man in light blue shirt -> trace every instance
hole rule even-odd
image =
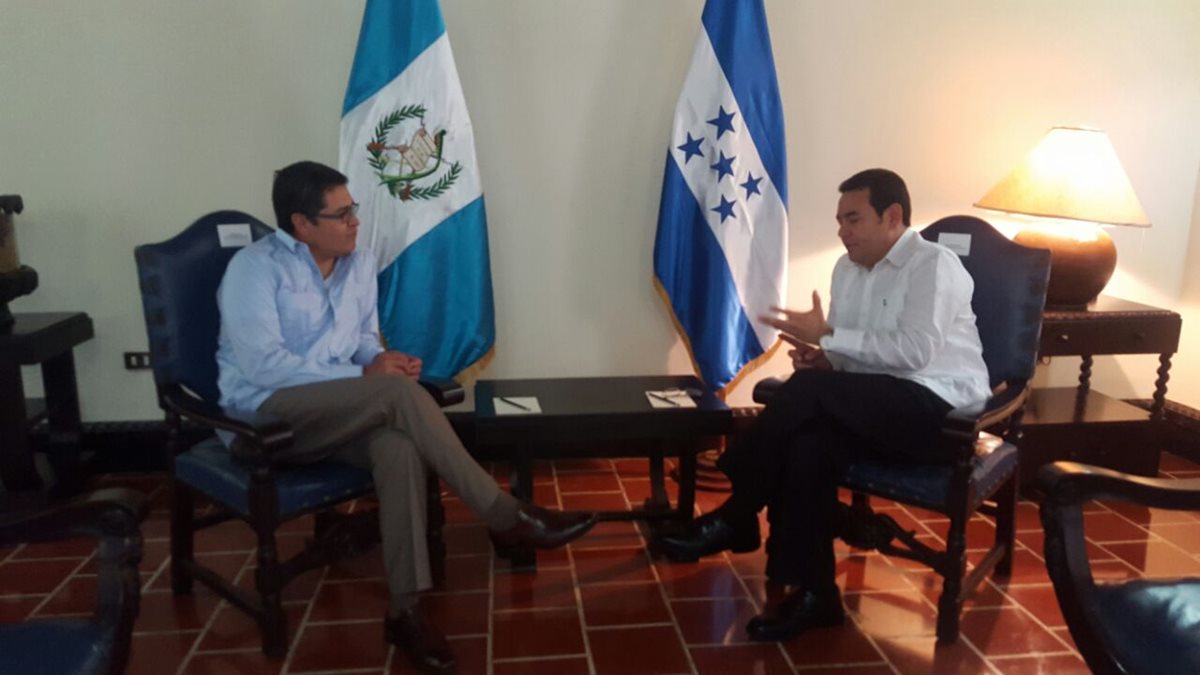
[[[470,457],[433,398],[417,382],[422,366],[420,357],[383,349],[378,330],[376,273],[372,255],[355,247],[359,220],[344,175],[316,162],[299,162],[278,171],[271,194],[279,230],[242,249],[232,258],[217,294],[221,323],[217,356],[222,405],[233,409],[260,410],[290,422],[296,435],[292,447],[274,457],[282,462],[305,463],[331,458],[371,468],[379,501],[383,556],[388,571],[391,602],[384,637],[402,648],[424,672],[451,672],[455,661],[446,640],[421,615],[416,594],[432,586],[426,542],[425,470],[433,470],[488,526],[498,543],[546,548],[560,546],[584,534],[595,523],[595,514],[558,512],[516,502]]]

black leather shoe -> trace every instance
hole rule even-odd
[[[835,586],[833,590],[818,594],[804,589],[794,591],[773,607],[767,607],[763,613],[751,619],[747,626],[747,633],[752,641],[780,641],[790,639],[808,628],[843,625],[844,619],[844,611],[839,591]]]
[[[551,510],[525,503],[518,510],[516,524],[507,530],[491,534],[494,541],[499,547],[529,547],[547,549],[560,547],[580,537],[592,528],[598,519],[594,512],[571,512]]]
[[[414,666],[427,675],[450,675],[456,672],[456,661],[448,643],[442,634],[428,622],[418,609],[414,607],[394,617],[386,617],[384,624],[385,640],[401,648]]]
[[[757,516],[735,522],[731,521],[722,510],[718,509],[702,516],[689,523],[679,532],[665,534],[657,539],[657,545],[671,560],[691,562],[701,557],[711,555],[726,550],[738,553],[750,552],[758,549],[761,543]]]

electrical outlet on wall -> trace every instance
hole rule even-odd
[[[149,352],[125,352],[123,355],[125,369],[132,370],[151,369],[151,364]]]

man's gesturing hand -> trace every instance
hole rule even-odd
[[[368,365],[364,367],[364,375],[404,375],[418,379],[421,373],[422,363],[421,358],[394,351],[386,351],[377,355],[375,359]]]
[[[759,317],[763,322],[779,330],[798,341],[812,345],[816,345],[821,337],[831,332],[831,328],[826,321],[818,292],[814,290],[812,294],[812,309],[802,312],[772,306],[770,310],[784,316],[780,318],[769,314]]]
[[[823,349],[800,341],[786,334],[782,334],[781,339],[795,347],[787,353],[792,360],[794,369],[798,370],[807,368],[826,369],[832,369],[832,364],[828,359]]]

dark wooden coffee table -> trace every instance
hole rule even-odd
[[[727,405],[705,389],[695,376],[650,376],[500,380],[481,380],[475,386],[475,415],[476,451],[481,458],[512,462],[513,474],[510,490],[519,498],[529,500],[533,497],[533,461],[537,459],[572,459],[644,457],[650,461],[651,495],[640,509],[600,513],[603,520],[689,520],[694,512],[696,453],[716,446],[732,425],[732,414]],[[645,396],[646,390],[695,389],[696,408],[653,408]],[[493,398],[498,397],[536,397],[543,412],[536,414],[496,415]],[[665,457],[679,457],[679,495],[676,507],[672,509],[665,489],[664,464]],[[537,563],[532,551],[508,552],[514,567],[531,568]]]

